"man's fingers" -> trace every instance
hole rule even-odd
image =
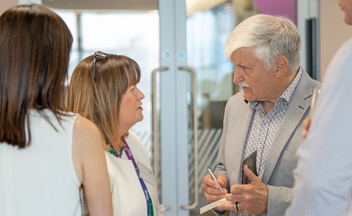
[[[216,195],[220,195],[226,193],[227,193],[226,186],[219,185],[222,184],[219,182],[219,184],[215,181],[212,178],[209,174],[208,174],[203,177],[203,179],[202,188],[205,193]],[[219,178],[217,175],[217,180],[219,181]],[[220,186],[222,187],[222,191],[220,190]],[[222,180],[221,182],[223,182]],[[227,177],[226,178],[227,180]]]
[[[309,131],[311,120],[311,118],[307,118],[303,121],[302,125],[305,130]]]
[[[228,177],[226,175],[222,174],[219,175],[216,176],[216,177],[218,181],[221,186],[223,191],[225,192],[225,189],[227,193],[227,189],[226,189],[228,185]]]
[[[303,130],[305,131],[302,131],[302,138],[305,139],[306,139],[307,136],[309,132],[307,130]]]
[[[251,182],[255,181],[259,179],[260,180],[247,166],[248,165],[244,165],[243,170],[245,174],[248,178],[250,181]]]
[[[308,135],[310,127],[311,122],[311,118],[307,118],[302,122],[302,126],[304,129],[302,132],[302,138],[305,139],[306,139],[306,138]]]

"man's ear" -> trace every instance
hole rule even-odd
[[[285,75],[288,70],[288,62],[287,58],[283,55],[278,55],[276,58],[274,63],[275,75],[276,78],[279,78]]]

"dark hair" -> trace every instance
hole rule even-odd
[[[106,58],[97,60],[95,77],[92,76],[92,65],[94,57],[93,55],[87,57],[80,62],[76,67],[71,77],[66,99],[66,105],[67,111],[78,113],[82,116],[87,118],[96,124],[100,130],[104,139],[104,147],[108,150],[107,143],[116,144],[121,146],[125,145],[121,141],[121,137],[118,137],[118,130],[117,125],[122,96],[130,86],[135,85],[140,81],[140,69],[137,63],[131,58],[121,55],[106,54]]]
[[[36,4],[20,5],[10,8],[1,15],[0,20],[0,117],[0,143],[5,142],[9,144],[23,148],[30,144],[31,138],[30,134],[28,112],[30,108],[39,111],[45,109],[51,110],[55,115],[58,120],[60,120],[59,111],[63,109],[64,93],[64,83],[67,76],[70,52],[73,40],[72,36],[65,22],[54,12],[45,6]],[[28,131],[28,137],[26,137],[26,126]]]

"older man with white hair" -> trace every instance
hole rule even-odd
[[[223,130],[215,174],[219,184],[208,175],[204,176],[202,186],[206,198],[210,203],[225,197],[227,202],[220,203],[213,211],[220,216],[230,209],[230,215],[283,215],[291,200],[292,189],[294,182],[292,171],[298,162],[295,156],[297,149],[303,141],[301,124],[304,119],[310,116],[310,105],[313,89],[320,87],[320,83],[312,79],[300,66],[300,36],[294,23],[285,17],[260,14],[246,19],[235,28],[226,41],[225,50],[227,56],[235,66],[233,81],[241,86],[242,90],[228,100],[225,111]],[[220,185],[224,192],[219,191]]]

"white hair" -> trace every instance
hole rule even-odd
[[[301,42],[298,30],[295,24],[287,18],[282,16],[274,16],[262,14],[258,14],[248,18],[235,27],[227,39],[225,45],[225,53],[227,58],[229,58],[233,52],[239,48],[249,48],[253,49],[253,54],[259,59],[263,61],[268,70],[273,64],[278,55],[284,55],[288,60],[290,71],[297,71],[300,63],[300,50]]]

